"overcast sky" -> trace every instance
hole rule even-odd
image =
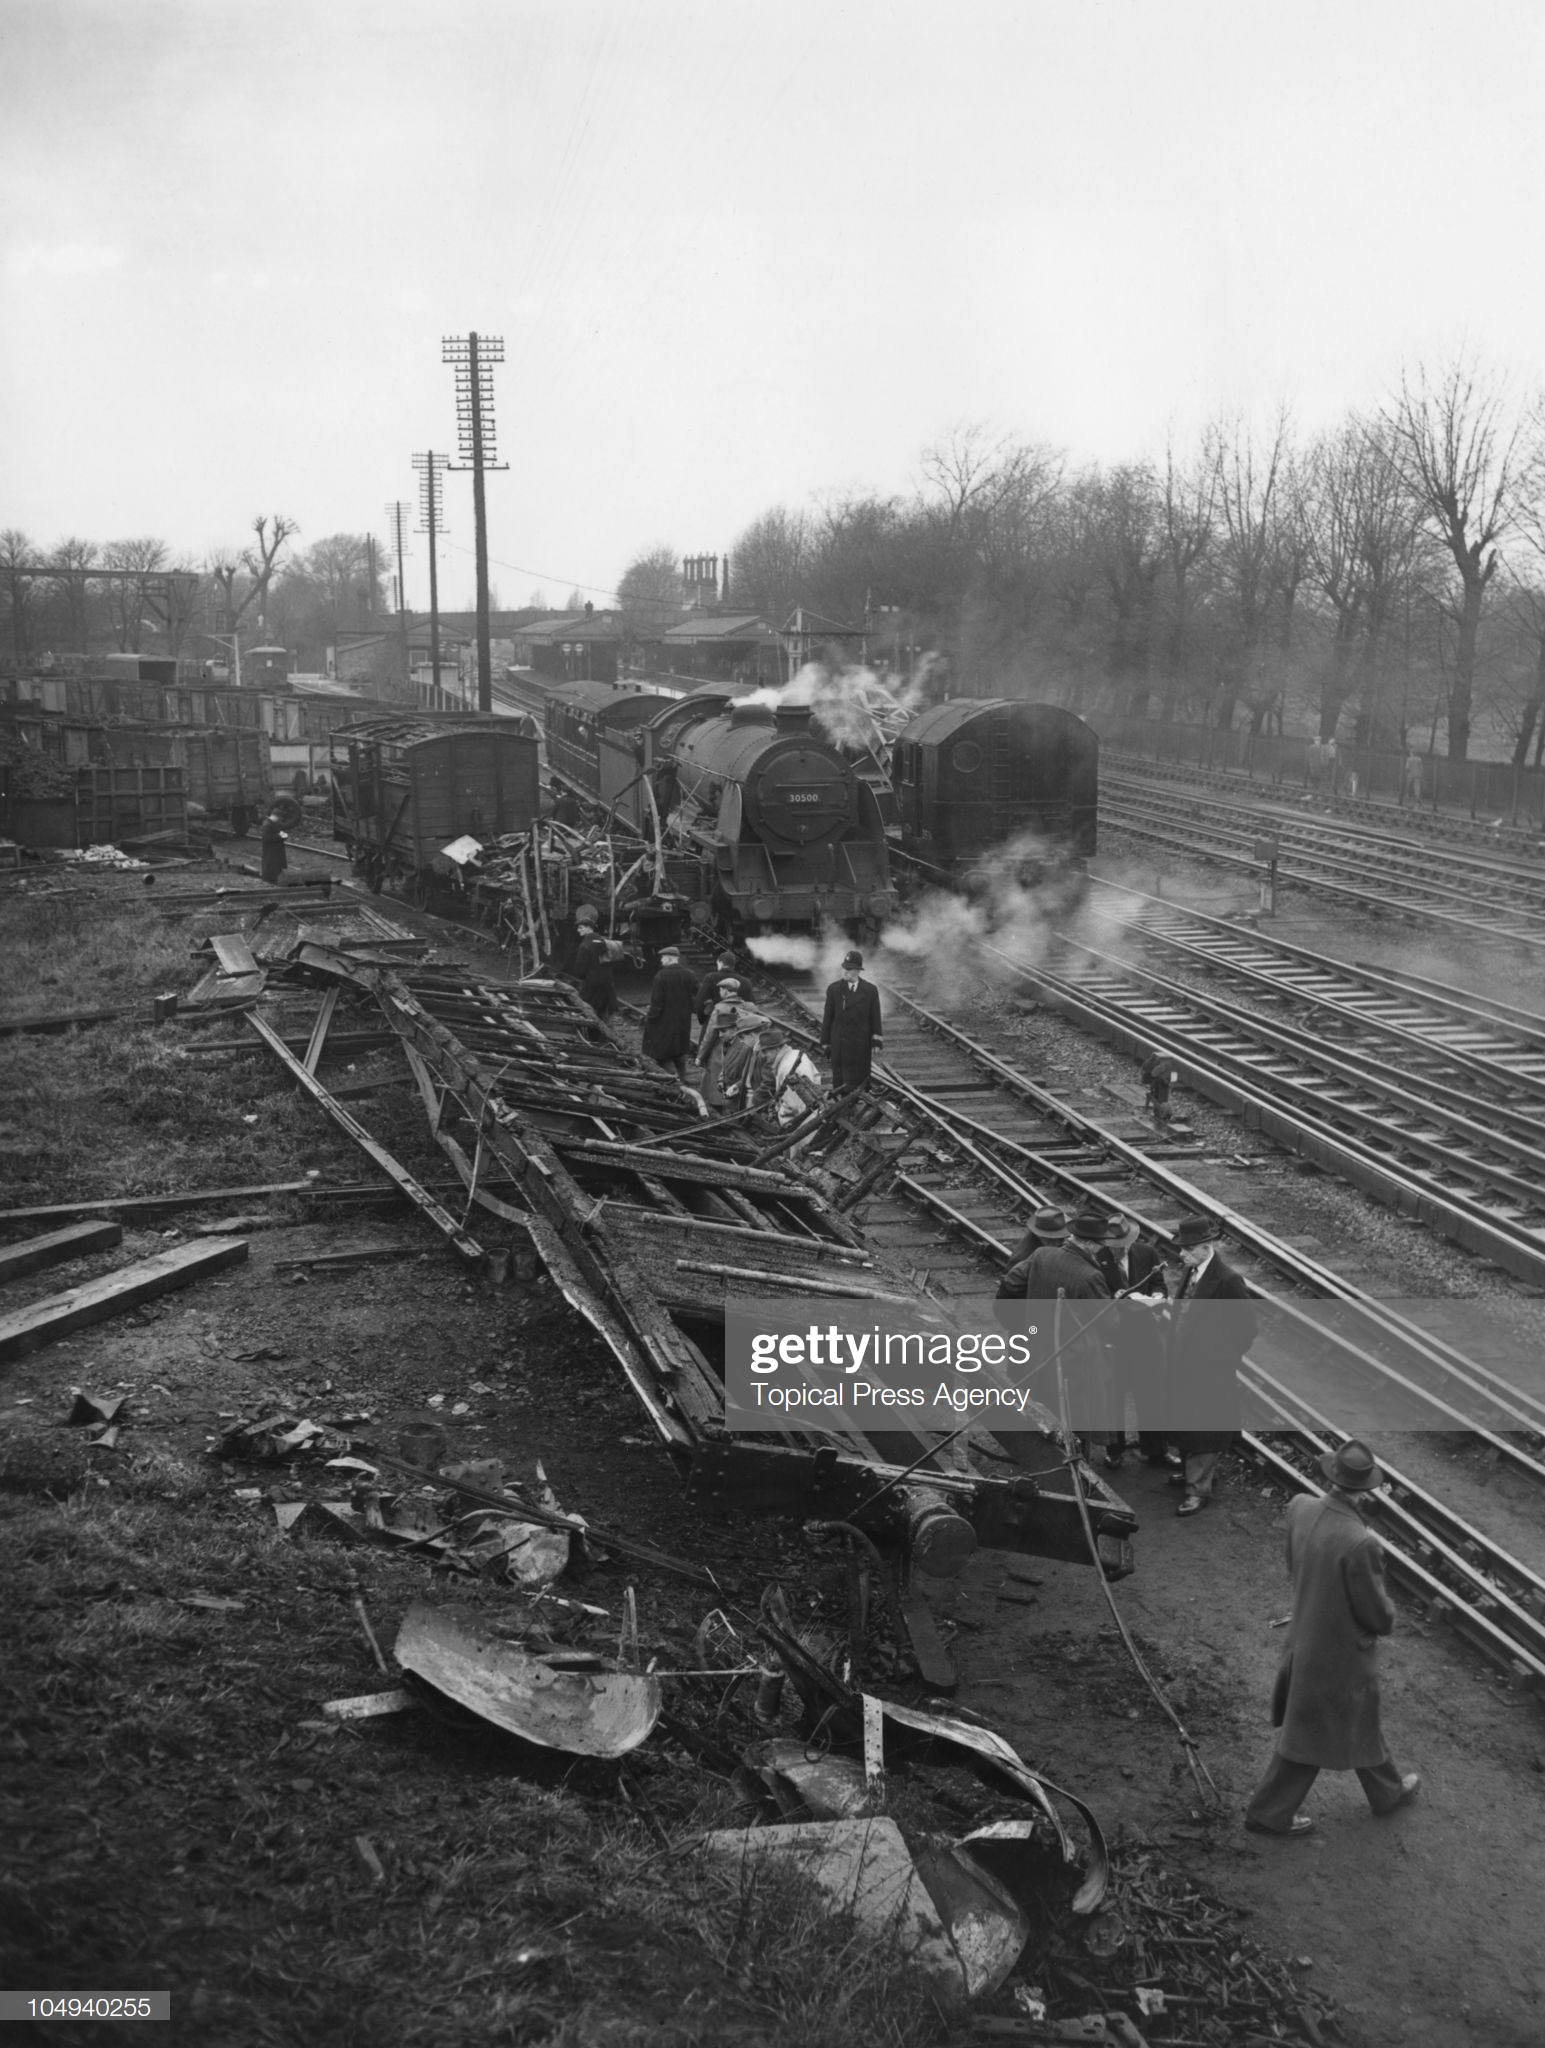
[[[986,419],[1093,461],[1150,455],[1218,409],[1288,401],[1306,431],[1380,398],[1409,364],[1468,345],[1521,382],[1536,376],[1545,317],[1539,246],[1545,148],[1537,112],[1545,13],[1535,0],[1441,7],[1428,0],[1058,0],[379,0],[367,7],[326,0],[0,0],[0,278],[0,520],[35,537],[159,535],[195,562],[279,509],[311,540],[342,530],[386,532],[385,503],[413,496],[412,451],[454,448],[454,396],[440,338],[475,327],[506,339],[496,386],[501,473],[488,481],[493,579],[506,606],[587,586],[600,604],[640,547],[720,554],[762,509],[836,488],[906,489],[922,449],[962,419]],[[471,480],[449,478],[442,603],[471,601]],[[425,543],[414,539],[408,598],[427,603]]]

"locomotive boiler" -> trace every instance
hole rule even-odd
[[[838,750],[813,732],[809,706],[773,707],[751,701],[716,710],[704,704],[705,717],[661,720],[675,728],[656,788],[663,809],[678,810],[684,835],[699,849],[704,868],[705,894],[717,922],[732,933],[818,928],[831,919],[849,926],[882,919],[894,906],[885,829],[876,794]]]

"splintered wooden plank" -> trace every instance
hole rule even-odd
[[[314,1194],[320,1192],[316,1175],[302,1180],[231,1188],[184,1191],[159,1195],[101,1198],[0,1211],[0,1228],[105,1213],[143,1216],[164,1214],[188,1207],[227,1204],[288,1194]]]
[[[266,972],[259,968],[250,974],[228,975],[217,966],[208,970],[184,999],[184,1007],[234,1008],[255,1000],[262,994],[266,983]]]
[[[303,1060],[307,1073],[316,1074],[329,1028],[339,999],[340,989],[335,984],[325,992],[314,1024]]]
[[[482,1266],[485,1256],[483,1249],[385,1147],[380,1145],[289,1050],[280,1036],[264,1019],[249,1013],[247,1020],[287,1066],[297,1080],[327,1112],[334,1122],[351,1137],[448,1239],[457,1252],[471,1264]]]
[[[69,1333],[246,1260],[249,1244],[241,1238],[218,1238],[169,1250],[0,1318],[0,1360],[14,1359]]]
[[[0,1248],[0,1283],[74,1258],[88,1252],[110,1248],[122,1242],[122,1226],[112,1220],[80,1223],[15,1245]]]
[[[258,965],[244,936],[239,934],[216,934],[209,941],[223,976],[248,975],[257,972]]]

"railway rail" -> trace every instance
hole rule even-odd
[[[1024,1208],[1055,1200],[1084,1202],[1152,1224],[1153,1198],[1215,1220],[1254,1288],[1303,1325],[1321,1328],[1337,1361],[1397,1386],[1426,1421],[1474,1433],[1516,1467],[1544,1480],[1545,1405],[1219,1202],[1175,1170],[1187,1146],[1136,1146],[1038,1086],[995,1050],[895,987],[881,1084],[936,1134],[931,1158],[896,1171],[893,1194],[873,1203],[867,1233],[924,1290],[965,1305],[990,1299]],[[560,1085],[545,1108],[562,1133],[543,1173],[530,1144],[511,1154],[490,1079],[503,1090],[523,1032],[509,1012],[514,992],[466,971],[394,976],[393,1024],[416,1051],[436,1133],[456,1159],[447,1106],[454,1097],[476,1143],[496,1145],[505,1180],[551,1196],[553,1162],[580,1176],[632,1173],[645,1198],[642,1214],[614,1207],[614,1216],[655,1231],[683,1228],[687,1183],[640,1157],[670,1116],[607,1069],[564,1007]],[[1405,1585],[1520,1686],[1545,1699],[1545,1580],[1398,1470],[1379,1508],[1395,1571]],[[591,1296],[608,1293],[597,1321],[666,1443],[698,1467],[697,1487],[716,1498],[711,1387],[694,1428],[668,1405],[626,1325],[632,1247],[624,1246],[613,1272],[596,1218],[608,1205],[595,1188],[580,1215],[539,1217],[536,1236],[572,1299],[577,1248]],[[1305,1459],[1340,1440],[1305,1387],[1286,1385],[1267,1360],[1252,1358],[1242,1381],[1275,1425],[1246,1439],[1267,1467],[1297,1486],[1313,1486]],[[843,1233],[811,1214],[782,1284],[797,1290],[812,1257],[844,1271]],[[716,1199],[776,1209],[790,1191],[753,1186],[757,1172],[730,1146]],[[763,973],[758,988],[807,1040],[814,1019],[802,993]],[[750,1214],[707,1227],[760,1236],[758,1266],[778,1267],[784,1248]],[[871,1475],[898,1471],[894,1445],[850,1446]],[[687,1136],[698,1187],[722,1142]],[[1356,1336],[1320,1323],[1325,1298],[1355,1312]],[[962,1475],[942,1468],[924,1474],[929,1489],[964,1500]],[[697,1298],[705,1280],[680,1277],[698,1261],[677,1259],[675,1285]],[[941,1226],[965,1245],[942,1254],[935,1243]],[[463,1150],[457,1169],[475,1184],[478,1169]]]
[[[1536,1453],[1545,1431],[1545,1405],[1210,1196],[1163,1161],[1042,1089],[991,1048],[895,985],[886,985],[891,1004],[880,1083],[933,1125],[946,1158],[896,1172],[892,1196],[871,1207],[868,1227],[883,1240],[912,1244],[915,1258],[941,1226],[971,1248],[945,1261],[952,1294],[985,1307],[1027,1208],[1053,1202],[1088,1204],[1154,1228],[1153,1197],[1214,1219],[1255,1292],[1274,1304],[1300,1330],[1317,1332],[1336,1366],[1374,1377],[1409,1400],[1413,1426],[1471,1431],[1516,1468],[1545,1481],[1545,1464]],[[1462,1520],[1410,1477],[1393,1468],[1379,1515],[1397,1573],[1437,1619],[1447,1620],[1516,1684],[1545,1699],[1545,1577]],[[1248,1446],[1276,1474],[1312,1488],[1308,1454],[1344,1441],[1307,1392],[1253,1359],[1241,1381],[1295,1448],[1265,1431],[1249,1433]],[[759,1003],[782,1010],[792,1035],[812,1036],[813,1013],[804,993],[763,974],[757,981]],[[1325,1319],[1326,1300],[1351,1313],[1352,1331]]]
[[[1387,799],[1312,791],[1306,785],[1254,775],[1247,769],[1168,761],[1115,748],[1103,748],[1101,757],[1108,773],[1122,773],[1141,781],[1225,789],[1241,801],[1261,805],[1307,809],[1371,827],[1418,838],[1505,852],[1516,859],[1545,858],[1545,832],[1502,817],[1486,820],[1477,813],[1467,817],[1438,807],[1430,801],[1396,804]]]
[[[1136,1053],[1159,1048],[1183,1066],[1190,1084],[1298,1153],[1530,1283],[1545,1284],[1545,1100],[1518,1075],[1509,1100],[1505,1068],[1484,1082],[1467,1070],[1468,1087],[1438,1077],[1441,1055],[1415,1032],[1386,1031],[1377,1045],[1372,1018],[1363,1014],[1363,1044],[1329,1040],[1320,1018],[1308,1029],[1275,1020],[1083,942],[1066,939],[1061,953],[1062,973],[1040,966],[1018,969],[1044,1000],[1077,1023]],[[1398,1056],[1414,1043],[1420,1063],[1405,1067]]]
[[[1266,810],[1226,800],[1159,789],[1131,778],[1107,775],[1101,789],[1101,826],[1164,849],[1262,873],[1257,843],[1268,829],[1278,842],[1277,879],[1284,886],[1296,886],[1382,915],[1394,915],[1545,952],[1545,875],[1537,864],[1421,845],[1407,836],[1299,816],[1289,810]]]

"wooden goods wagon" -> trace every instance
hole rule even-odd
[[[435,871],[445,871],[444,848],[467,836],[484,845],[502,836],[528,832],[540,813],[539,742],[527,720],[477,714],[418,713],[363,721],[335,732],[330,746],[334,830],[373,889],[392,880],[425,889]]]

